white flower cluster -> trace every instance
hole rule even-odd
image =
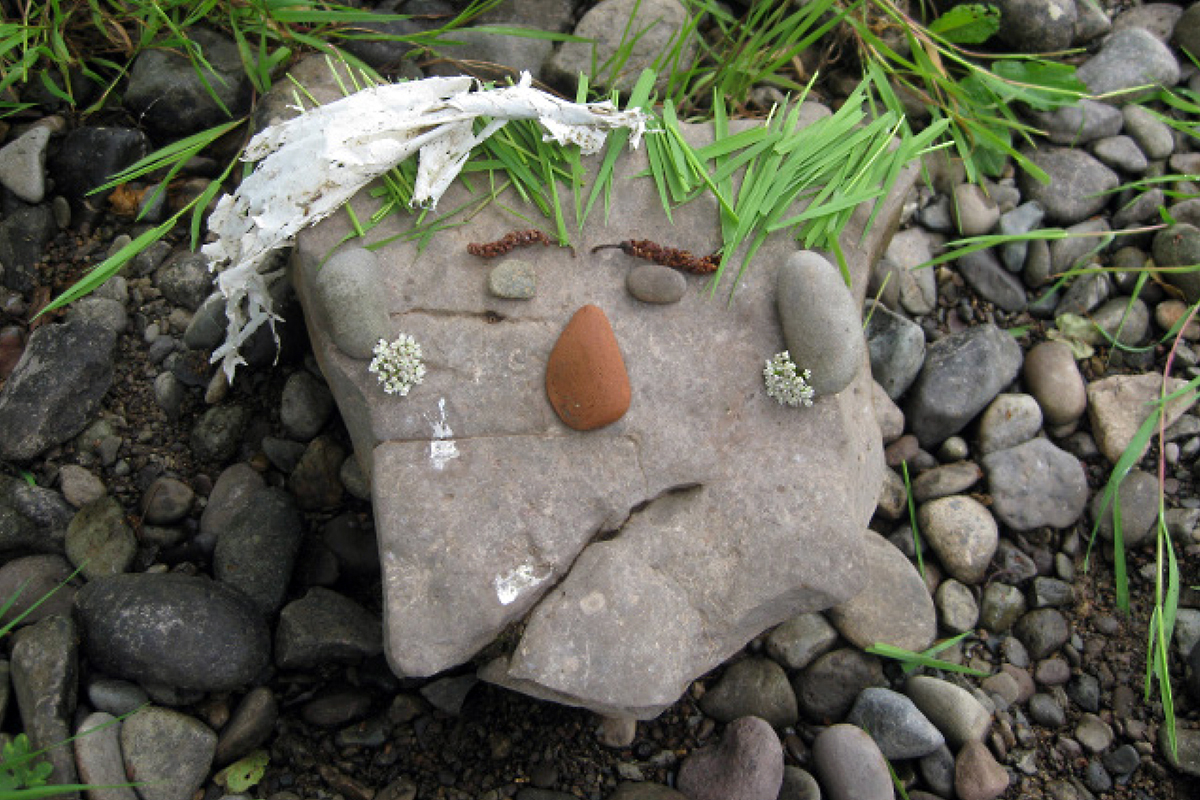
[[[807,369],[799,374],[797,366],[792,360],[788,351],[784,351],[777,354],[767,361],[763,371],[767,394],[783,405],[795,407],[802,405],[810,408],[813,404],[814,391],[807,383],[811,378],[811,371]]]
[[[406,396],[415,385],[421,383],[426,373],[426,368],[422,361],[422,351],[420,345],[410,335],[401,334],[391,343],[381,338],[373,350],[375,357],[369,365],[369,372],[376,374],[387,393]]]

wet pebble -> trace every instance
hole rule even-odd
[[[310,669],[327,663],[356,663],[365,658],[382,652],[382,627],[378,618],[348,598],[329,589],[314,586],[302,599],[291,602],[281,612],[275,639],[275,659],[280,669]]]

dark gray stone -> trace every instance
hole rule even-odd
[[[1180,223],[1163,230],[1156,234],[1153,243],[1153,257],[1156,265],[1163,267],[1186,266],[1200,263],[1200,229],[1190,224]],[[1168,271],[1161,273],[1162,278],[1182,290],[1188,303],[1194,303],[1200,300],[1200,272],[1193,271]]]
[[[214,764],[220,766],[234,762],[265,743],[273,732],[279,713],[278,704],[270,688],[259,686],[247,693],[236,706],[228,722],[221,728],[214,755]]]
[[[276,632],[276,662],[281,669],[309,669],[328,663],[357,663],[365,658],[382,653],[382,633],[379,618],[344,596],[322,587],[313,587],[302,599],[291,602],[281,612]]]
[[[873,377],[893,401],[900,398],[916,378],[924,361],[926,350],[925,335],[920,326],[874,302],[867,310],[870,316],[865,332],[867,339]]]
[[[1015,634],[1025,646],[1033,659],[1041,660],[1057,651],[1069,639],[1069,629],[1067,621],[1061,612],[1051,607],[1031,610],[1023,616],[1015,626]]]
[[[280,419],[289,436],[300,441],[308,441],[318,435],[334,411],[334,403],[332,395],[328,388],[308,371],[298,371],[289,377],[284,387],[281,399]]]
[[[980,296],[1006,311],[1015,312],[1025,309],[1027,300],[1024,286],[1016,276],[1002,265],[992,248],[969,253],[958,259],[959,271],[969,284]]]
[[[76,510],[58,493],[40,486],[31,486],[24,481],[14,477],[0,475],[0,552],[7,553],[34,552],[63,554],[66,531]]]
[[[252,88],[235,43],[216,32],[193,26],[187,36],[201,48],[207,64],[200,67],[175,49],[144,49],[134,61],[123,99],[125,106],[144,124],[161,135],[177,137],[195,133],[246,113],[250,109]]]
[[[249,421],[250,412],[242,406],[231,405],[211,407],[203,414],[192,430],[191,439],[192,450],[199,460],[222,464],[233,458],[241,442],[242,434]]]
[[[268,628],[253,603],[241,593],[215,581],[176,574],[125,574],[90,582],[78,593],[76,607],[82,627],[86,650],[92,666],[112,676],[186,689],[213,691],[236,689],[252,681],[268,664],[270,643]]]
[[[700,708],[704,713],[722,723],[728,723],[741,717],[752,716],[764,719],[775,728],[779,729],[795,724],[799,718],[795,695],[781,666],[771,660],[762,658],[747,658],[730,665],[715,685],[708,690],[700,700]]]
[[[212,290],[213,276],[208,267],[207,257],[199,253],[184,252],[159,269],[155,278],[155,283],[166,299],[191,311],[199,309],[209,296]]]
[[[923,368],[911,390],[905,411],[911,430],[919,439],[923,447],[934,447],[946,438],[962,430],[1019,372],[1022,361],[1021,349],[1011,335],[989,323],[941,339],[928,347]]]
[[[86,197],[90,191],[108,182],[112,176],[146,156],[151,150],[150,140],[143,131],[127,128],[81,126],[67,133],[50,162],[50,170],[55,183],[55,191],[64,194],[74,202],[100,203],[107,197],[107,192]]]
[[[1067,49],[1072,43],[1077,16],[1076,5],[1068,0],[1005,0],[999,4],[1001,12],[1000,36],[1007,44],[1021,52],[1038,53]]]
[[[224,530],[218,532],[216,546],[213,556],[213,574],[218,580],[239,590],[256,604],[262,614],[271,615],[282,605],[292,575],[292,571],[304,534],[304,522],[291,497],[281,489],[267,488],[249,497],[241,512],[232,517]]]
[[[116,338],[113,332],[98,324],[83,322],[70,322],[60,325],[44,325],[32,333],[20,361],[0,392],[0,458],[22,461],[32,459],[53,445],[63,443],[83,430],[99,407],[100,402],[112,383]]]
[[[41,281],[36,266],[44,257],[44,248],[58,230],[49,204],[20,208],[2,215],[0,219],[0,281],[2,285],[17,292],[28,293]]]
[[[843,719],[862,690],[872,686],[881,686],[885,684],[882,667],[878,659],[855,648],[841,648],[822,655],[798,675],[793,682],[799,708],[806,719],[817,722]]]

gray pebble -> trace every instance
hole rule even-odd
[[[657,264],[643,264],[631,270],[626,276],[626,289],[637,299],[647,303],[658,304],[672,304],[682,299],[687,289],[687,279],[677,270]]]
[[[1063,727],[1066,723],[1066,715],[1064,710],[1060,705],[1051,695],[1044,693],[1039,693],[1032,696],[1029,702],[1029,714],[1033,721],[1039,725],[1055,730]]]
[[[493,296],[504,299],[524,300],[531,299],[536,295],[537,284],[536,273],[532,264],[522,259],[509,258],[495,265],[489,272],[487,280],[488,290]]]
[[[787,348],[794,362],[802,368],[812,370],[811,386],[818,397],[835,394],[847,387],[861,365],[866,349],[858,308],[838,269],[816,252],[800,251],[790,256],[778,271],[776,294],[777,307]]]
[[[982,741],[991,726],[991,716],[987,709],[969,692],[941,679],[925,676],[913,676],[905,684],[905,692],[922,712],[942,733],[952,748],[960,747],[969,741]]]
[[[997,581],[990,583],[983,589],[979,624],[991,633],[1003,633],[1009,630],[1026,611],[1025,597],[1016,587]]]
[[[879,748],[868,733],[853,725],[834,725],[821,732],[812,746],[815,769],[821,780],[825,795],[831,800],[891,800],[894,795],[888,764]]]
[[[714,686],[704,693],[699,705],[703,712],[719,722],[728,723],[741,717],[752,716],[764,719],[775,728],[779,729],[795,724],[799,718],[796,699],[783,668],[770,659],[750,657],[736,662],[728,667]]]
[[[1069,638],[1068,624],[1062,613],[1055,609],[1043,608],[1031,610],[1020,619],[1015,627],[1015,633],[1028,650],[1031,657],[1036,660],[1043,659],[1058,650]]]
[[[333,396],[329,389],[309,372],[301,370],[292,374],[285,384],[281,397],[280,420],[289,436],[300,441],[309,441],[319,433],[333,412],[334,406]]]
[[[1068,528],[1082,516],[1088,497],[1088,486],[1083,466],[1076,457],[1054,445],[1046,439],[1038,438],[1010,448],[985,455],[982,460],[993,502],[992,511],[1000,521],[1011,528],[1024,531],[1043,526]]]
[[[66,540],[66,554],[74,565],[81,568],[81,573],[90,580],[126,572],[132,564],[137,550],[137,539],[127,523],[123,508],[112,498],[105,497],[81,508],[73,518],[68,528]]]
[[[1043,420],[1041,410],[1036,399],[1032,395],[1004,393],[997,396],[984,412],[979,421],[979,446],[981,453],[986,454],[1007,449],[1033,439],[1041,429]]]
[[[37,125],[0,149],[0,184],[26,203],[35,204],[41,203],[45,196],[45,167],[47,150],[51,135],[50,129],[43,125]]]
[[[199,720],[173,710],[155,707],[149,707],[137,712],[122,723],[120,737],[129,780],[143,783],[138,792],[146,800],[189,800],[203,784],[211,766],[217,742],[217,735]]]
[[[885,757],[889,759],[922,758],[943,746],[944,738],[935,726],[922,714],[908,697],[886,688],[867,688],[860,693],[847,717],[847,723],[860,727],[869,734]]]

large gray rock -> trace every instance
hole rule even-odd
[[[768,239],[733,294],[727,278],[714,300],[700,290],[705,278],[687,277],[694,290],[676,304],[650,307],[627,294],[623,275],[639,262],[613,248],[575,261],[562,248],[534,247],[523,252],[540,278],[536,298],[517,301],[488,295],[481,261],[465,254],[468,242],[489,241],[527,225],[493,203],[464,227],[439,231],[436,245],[419,252],[415,242],[395,242],[377,252],[388,267],[375,291],[387,299],[391,334],[410,333],[423,348],[428,374],[405,399],[386,395],[365,364],[334,346],[312,285],[319,263],[350,229],[339,214],[300,235],[292,267],[318,361],[338,403],[364,472],[371,476],[385,592],[385,644],[392,667],[401,675],[427,676],[465,662],[504,632],[515,632],[482,676],[524,692],[613,714],[651,718],[677,699],[693,679],[722,662],[763,630],[801,613],[825,608],[857,594],[864,579],[861,533],[874,508],[883,468],[866,354],[848,388],[807,408],[784,408],[765,395],[762,365],[785,347],[776,311],[775,274],[796,245],[784,236]],[[545,398],[546,358],[569,317],[587,302],[601,307],[613,325],[633,390],[632,405],[622,419],[600,430],[580,434],[562,424]],[[646,166],[640,150],[619,161],[616,178],[623,191],[604,228],[598,211],[572,244],[579,253],[626,239],[649,238],[704,254],[719,246],[718,206],[707,197],[678,209],[668,224],[651,181],[626,179]],[[868,267],[883,249],[912,175],[906,170],[865,241],[859,237],[867,215],[860,211],[843,241],[857,303],[861,303]],[[381,238],[401,233],[411,222],[391,217],[370,233]],[[467,199],[462,185],[454,185],[441,202],[450,209]],[[372,199],[362,194],[355,201],[360,218],[371,213]],[[707,134],[688,129],[697,142]]]
[[[84,429],[112,382],[116,337],[112,331],[97,323],[77,321],[63,324],[41,326],[30,336],[25,352],[0,393],[0,458],[22,461],[31,459],[50,447],[66,441]]]
[[[209,690],[231,690],[247,684],[267,666],[270,646],[268,629],[251,600],[235,590],[215,581],[176,574],[123,574],[90,582],[77,594],[76,609],[83,629],[85,648],[93,667],[110,675],[148,683],[184,689]]]

